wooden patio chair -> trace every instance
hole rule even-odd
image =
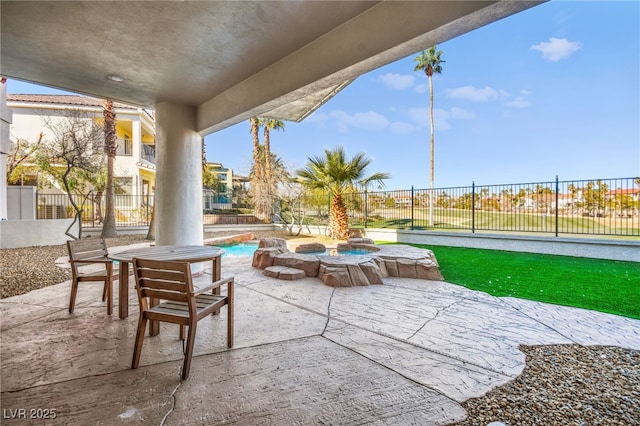
[[[117,271],[113,264],[113,261],[108,258],[108,253],[105,240],[101,238],[90,239],[67,241],[67,246],[72,274],[72,283],[69,308],[69,312],[72,313],[74,309],[78,285],[81,282],[104,282],[102,301],[107,300],[107,311],[108,315],[112,315],[113,305],[112,291],[114,274],[117,275]]]
[[[184,326],[188,327],[188,333],[186,345],[184,349],[184,361],[182,373],[182,380],[188,379],[197,326],[197,322],[206,316],[217,313],[222,306],[227,305],[227,345],[230,349],[233,345],[233,331],[234,277],[223,278],[202,288],[194,291],[192,279],[190,264],[186,262],[146,260],[144,259],[133,259],[133,267],[140,308],[140,313],[132,363],[133,370],[139,366],[142,347],[147,321],[156,321],[180,324],[180,339],[184,341]],[[214,294],[225,284],[227,285],[227,295]]]

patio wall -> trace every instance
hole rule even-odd
[[[70,239],[65,233],[67,229],[73,221],[73,219],[57,219],[53,220],[6,220],[0,221],[0,248],[4,249],[37,246],[41,246],[58,245],[63,244]],[[77,224],[71,233],[77,235]]]

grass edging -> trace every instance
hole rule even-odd
[[[473,290],[482,291],[497,297],[513,297],[560,305],[599,311],[636,319],[640,319],[640,263],[634,262],[532,253],[418,244],[408,244],[412,246],[433,250],[446,282],[460,285]]]

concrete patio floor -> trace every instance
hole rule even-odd
[[[226,350],[226,313],[199,321],[190,379],[179,381],[183,358],[177,327],[162,323],[160,336],[145,337],[140,369],[130,370],[138,312],[136,295],[130,279],[130,316],[125,320],[117,319],[117,299],[113,317],[107,315],[100,284],[81,283],[74,314],[68,314],[69,282],[0,301],[1,329],[1,393],[2,424],[70,424],[74,425],[135,423],[148,425],[201,424],[277,425],[310,424],[346,425],[351,424],[435,425],[460,421],[467,416],[459,402],[482,394],[515,378],[524,368],[525,359],[517,345],[567,344],[608,345],[640,350],[640,321],[606,314],[510,298],[497,298],[448,283],[401,278],[385,278],[385,285],[348,288],[330,288],[314,277],[290,282],[268,278],[250,266],[250,257],[223,258],[222,274],[236,276],[235,347]],[[41,420],[54,409],[55,420]],[[210,280],[209,272],[197,279]]]

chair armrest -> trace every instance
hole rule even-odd
[[[233,284],[234,280],[234,277],[227,277],[219,280],[211,284],[204,287],[200,288],[192,293],[196,296],[210,291],[220,287],[225,284],[230,285],[228,284]]]

